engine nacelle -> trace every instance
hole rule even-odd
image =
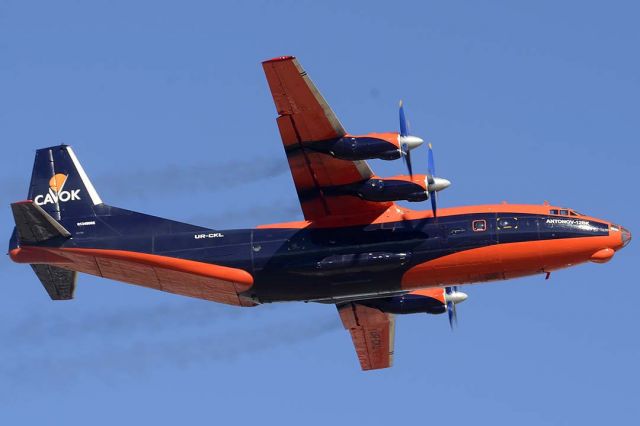
[[[440,314],[445,313],[447,309],[446,305],[447,301],[457,304],[462,302],[467,299],[467,294],[457,291],[447,295],[444,288],[429,288],[427,289],[417,290],[403,295],[385,298],[367,300],[358,303],[380,310],[387,313],[398,314],[412,314],[417,313]]]
[[[362,182],[344,186],[337,189],[337,192],[346,195],[354,195],[368,201],[380,202],[405,200],[412,202],[426,201],[429,197],[429,190],[439,191],[449,186],[450,182],[446,179],[435,177],[433,187],[428,187],[425,175],[414,175],[413,179],[408,176],[402,175],[388,178],[379,178],[375,177]]]
[[[355,189],[356,195],[365,200],[382,202],[387,201],[397,201],[402,200],[418,202],[423,201],[428,199],[428,192],[425,183],[425,175],[415,175],[413,180],[408,176],[399,176],[388,178],[372,178],[360,184]]]
[[[414,136],[401,136],[397,133],[370,133],[363,135],[346,135],[336,140],[314,142],[304,145],[317,152],[325,153],[337,158],[351,161],[372,159],[395,160],[401,158],[400,143],[404,144],[409,149],[413,149],[423,143],[422,139]]]
[[[445,291],[443,288],[431,288],[429,289],[419,290],[400,296],[368,300],[360,303],[370,307],[375,308],[387,313],[398,314],[411,314],[418,313],[441,314],[446,312]]]

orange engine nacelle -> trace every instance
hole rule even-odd
[[[375,308],[387,313],[398,314],[429,313],[427,314],[441,314],[446,312],[445,292],[445,288],[430,288],[415,291],[399,296],[368,300],[358,303]]]

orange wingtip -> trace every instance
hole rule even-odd
[[[273,58],[263,61],[263,63],[275,62],[289,60],[295,59],[295,57],[293,56],[281,56]]]

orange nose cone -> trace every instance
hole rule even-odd
[[[598,251],[595,253],[590,257],[590,261],[594,262],[595,263],[605,263],[607,262],[614,256],[615,252],[614,250],[610,248],[606,248]]]

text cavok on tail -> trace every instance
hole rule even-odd
[[[33,202],[58,221],[67,218],[86,217],[94,215],[93,206],[103,203],[70,146],[61,145],[37,150],[36,153],[28,196]]]

